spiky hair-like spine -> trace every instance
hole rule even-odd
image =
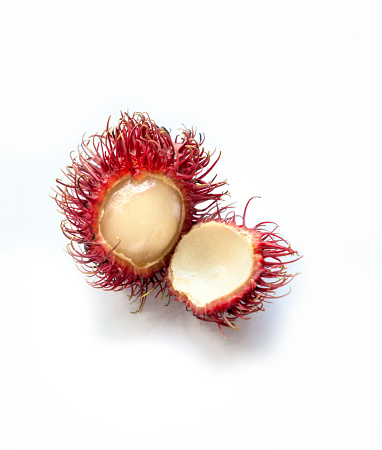
[[[210,182],[203,181],[218,161],[219,157],[212,164],[210,154],[205,152],[203,148],[204,137],[199,134],[199,143],[195,138],[195,131],[186,129],[173,141],[165,128],[157,126],[146,113],[135,113],[131,116],[127,113],[122,113],[118,125],[113,128],[109,127],[109,118],[106,129],[102,134],[96,134],[81,143],[78,150],[78,156],[71,155],[71,165],[63,172],[67,180],[58,179],[55,200],[60,210],[66,218],[61,225],[63,233],[70,241],[67,247],[68,252],[87,276],[90,285],[107,290],[119,290],[130,288],[132,296],[143,296],[162,282],[164,270],[161,266],[151,273],[139,274],[117,261],[112,251],[103,245],[98,234],[99,210],[107,193],[116,182],[123,177],[130,176],[138,180],[149,174],[158,174],[168,176],[182,193],[185,211],[185,218],[181,233],[187,231],[225,194],[213,192],[226,182],[215,182],[215,178]],[[207,201],[205,208],[200,209],[196,206]]]
[[[203,321],[212,322],[217,324],[225,337],[221,327],[228,327],[236,329],[235,322],[238,318],[247,319],[247,315],[260,311],[264,311],[264,304],[274,299],[283,297],[287,294],[277,296],[276,291],[291,282],[295,275],[287,272],[287,265],[301,258],[290,259],[295,255],[299,255],[282,236],[275,232],[277,225],[272,222],[262,222],[252,228],[247,227],[245,221],[247,208],[252,199],[250,199],[245,207],[241,225],[237,223],[237,215],[232,210],[223,220],[222,212],[230,208],[223,208],[212,214],[206,216],[199,221],[199,225],[213,221],[231,226],[238,231],[251,236],[255,262],[252,273],[246,283],[229,296],[218,299],[205,306],[197,306],[184,294],[175,290],[169,277],[169,270],[167,270],[165,277],[168,284],[170,293],[177,300],[186,304],[186,309],[192,311],[195,317]],[[273,230],[266,229],[273,224]]]

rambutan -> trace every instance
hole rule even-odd
[[[174,247],[181,234],[187,232],[225,194],[214,190],[223,186],[225,182],[204,181],[219,159],[212,162],[210,154],[203,150],[203,135],[197,142],[194,130],[185,129],[173,142],[166,128],[157,126],[146,114],[130,114],[124,113],[115,128],[109,128],[109,120],[105,131],[82,141],[77,156],[71,156],[71,165],[63,172],[67,180],[57,180],[56,201],[65,218],[61,225],[64,234],[70,241],[66,249],[88,278],[89,285],[107,290],[120,290],[130,287],[131,293],[142,297],[160,283]]]
[[[187,309],[191,309],[196,317],[204,321],[214,322],[221,326],[236,328],[235,323],[236,319],[243,318],[249,314],[264,310],[263,304],[271,299],[284,296],[276,296],[276,290],[289,283],[295,275],[287,273],[286,265],[296,260],[292,257],[297,254],[283,237],[275,232],[277,226],[269,222],[263,222],[252,228],[246,227],[245,220],[248,203],[243,213],[242,224],[237,224],[237,216],[233,213],[223,219],[219,210],[214,214],[205,217],[180,239],[171,258],[165,277],[171,294],[178,301],[186,304]],[[272,230],[266,230],[270,225],[274,225]]]

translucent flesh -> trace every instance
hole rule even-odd
[[[193,229],[181,239],[173,256],[171,264],[171,271],[172,285],[177,291],[185,294],[195,305],[204,306],[210,302],[229,295],[245,283],[249,278],[253,269],[253,259],[254,253],[250,237],[225,224],[216,222],[209,222]]]
[[[169,179],[152,175],[144,178],[138,182],[130,177],[120,182],[110,190],[106,198],[100,222],[100,231],[105,241],[112,247],[118,245],[115,251],[119,256],[130,261],[137,266],[146,267],[156,262],[169,252],[177,240],[183,221],[183,203],[181,195]]]

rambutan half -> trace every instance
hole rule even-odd
[[[285,239],[275,232],[275,223],[263,222],[252,228],[248,228],[244,222],[248,203],[244,213],[241,226],[237,222],[237,218],[234,213],[223,219],[220,212],[203,219],[181,238],[176,247],[165,275],[171,295],[175,296],[175,300],[186,304],[187,309],[191,309],[196,317],[204,321],[217,323],[220,329],[224,326],[235,328],[235,320],[264,309],[263,303],[272,298],[278,298],[275,291],[290,282],[294,275],[288,274],[285,264],[295,261],[292,257],[297,254]],[[273,225],[273,231],[267,230],[268,225]]]
[[[70,240],[67,250],[87,276],[90,285],[108,290],[120,290],[131,287],[131,295],[143,295],[160,283],[172,251],[181,234],[189,230],[224,194],[214,192],[226,182],[204,181],[217,162],[218,158],[212,164],[210,154],[204,151],[202,135],[197,142],[194,130],[185,130],[173,141],[165,128],[159,127],[145,114],[136,113],[131,116],[127,113],[121,115],[117,127],[109,128],[109,120],[103,133],[92,136],[80,145],[77,158],[71,155],[71,165],[63,172],[66,177],[64,181],[58,179],[55,200],[66,218],[61,225],[64,235]]]

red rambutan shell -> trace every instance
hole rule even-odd
[[[176,247],[165,275],[166,282],[171,295],[178,301],[186,304],[187,309],[192,310],[194,315],[200,320],[217,323],[219,327],[224,326],[235,328],[235,321],[239,318],[244,318],[249,314],[264,310],[263,304],[271,299],[278,298],[283,296],[276,296],[276,291],[290,282],[295,275],[287,273],[286,265],[300,258],[292,258],[298,253],[292,249],[287,241],[274,230],[278,227],[272,222],[263,222],[250,229],[245,224],[245,209],[242,225],[237,224],[235,213],[222,219],[220,211],[210,217],[206,217],[193,227],[190,232],[182,237]],[[186,286],[175,279],[178,275],[174,273],[174,266],[179,265],[176,261],[178,250],[182,244],[185,236],[189,235],[199,228],[212,223],[221,224],[239,233],[246,238],[252,253],[252,264],[250,272],[245,281],[229,292],[205,303],[201,303],[194,299],[192,294],[182,291],[178,286]],[[185,259],[182,263],[183,268],[191,265],[193,261]],[[199,277],[190,269],[190,276],[195,278],[197,284]],[[203,253],[202,259],[209,258],[205,253],[205,246],[200,246]],[[192,258],[195,259],[195,250],[196,245],[192,245]],[[270,231],[266,228],[270,225],[274,228]],[[227,247],[224,251],[229,252],[233,250]],[[185,276],[183,272],[179,276]],[[185,253],[183,249],[182,258]],[[194,233],[194,243],[196,238]]]
[[[126,113],[121,115],[120,121],[116,127],[110,129],[108,120],[106,130],[101,134],[96,134],[81,143],[77,156],[71,156],[71,165],[63,172],[66,178],[64,181],[58,179],[55,200],[65,218],[61,225],[64,235],[70,240],[67,250],[79,267],[88,277],[89,285],[107,290],[121,290],[130,287],[132,295],[142,295],[161,282],[165,267],[169,261],[171,250],[151,266],[139,268],[119,257],[113,248],[107,245],[100,232],[100,212],[108,193],[116,183],[128,176],[138,181],[147,176],[164,177],[181,195],[183,203],[183,223],[179,231],[179,235],[189,230],[224,194],[215,190],[223,186],[226,182],[204,181],[206,177],[214,167],[219,157],[212,163],[210,154],[205,152],[202,146],[204,139],[196,140],[194,130],[185,130],[173,141],[165,128],[159,127],[145,114],[136,113],[131,116]],[[204,208],[197,208],[204,202]]]

